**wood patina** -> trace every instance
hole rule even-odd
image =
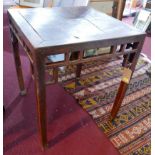
[[[13,50],[16,67],[20,90],[22,95],[26,94],[23,78],[21,64],[18,47],[18,43],[20,42],[28,56],[31,65],[31,70],[35,84],[37,103],[40,135],[43,148],[47,147],[46,120],[46,93],[45,88],[46,84],[45,77],[45,70],[53,67],[54,81],[58,83],[58,67],[69,65],[77,65],[76,75],[79,79],[82,66],[83,63],[99,60],[110,59],[119,55],[124,55],[123,66],[130,69],[133,74],[139,55],[141,51],[145,36],[145,33],[141,32],[138,30],[125,24],[118,20],[103,13],[97,11],[89,7],[65,7],[63,8],[40,8],[18,9],[9,9],[8,12]],[[128,84],[122,81],[121,82],[111,113],[111,117],[115,118],[124,97]],[[111,47],[110,53],[106,54],[97,55],[90,57],[84,57],[84,51],[89,49],[100,48],[103,47]],[[65,58],[64,61],[58,62],[50,62],[46,57],[53,54],[64,54]],[[70,59],[70,53],[74,52],[78,51],[76,59]],[[131,48],[127,48],[130,43]]]

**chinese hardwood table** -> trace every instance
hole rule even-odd
[[[133,73],[142,48],[145,36],[145,33],[141,32],[133,27],[131,27],[114,18],[95,10],[90,7],[68,7],[60,8],[54,7],[56,8],[40,8],[18,9],[9,9],[8,12],[12,44],[16,68],[18,79],[21,95],[25,95],[26,91],[24,85],[21,64],[18,47],[18,43],[20,42],[26,53],[30,61],[32,74],[34,79],[37,99],[37,107],[39,124],[39,128],[42,146],[46,148],[47,144],[46,121],[46,95],[45,88],[46,84],[45,75],[45,70],[49,68],[53,68],[53,77],[55,82],[58,82],[58,69],[60,66],[77,65],[76,76],[79,78],[81,67],[84,63],[93,61],[109,59],[122,55],[123,55],[123,61],[124,73],[111,112],[111,119],[115,118],[124,97],[127,88]],[[104,47],[110,47],[109,53],[99,55],[95,55],[91,57],[84,57],[84,50],[103,48]],[[48,61],[47,57],[50,55],[55,55],[57,54],[64,54],[64,60],[57,62]],[[70,59],[70,53],[74,52],[78,51],[77,59]]]

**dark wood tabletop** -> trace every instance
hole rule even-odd
[[[69,45],[72,49],[72,45],[74,45],[74,48],[77,49],[79,48],[79,44],[83,43],[83,46],[86,50],[87,46],[87,43],[91,42],[92,48],[98,46],[102,46],[103,47],[107,40],[114,40],[120,38],[127,38],[129,42],[130,36],[134,42],[133,36],[138,36],[144,34],[136,29],[116,19],[89,7],[75,7],[71,8],[69,7],[59,8],[55,7],[55,8],[35,8],[23,9],[9,9],[9,14],[20,29],[26,40],[25,42],[29,42],[33,48],[37,49],[40,48],[50,47],[50,49],[61,48],[68,48]],[[98,43],[101,41],[102,45]],[[121,44],[123,40],[121,39]],[[90,44],[89,47],[90,49]]]

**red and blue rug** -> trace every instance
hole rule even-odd
[[[72,78],[75,77],[74,70],[76,68],[72,67],[68,68],[67,73],[60,73],[59,81],[63,81],[63,86],[67,91],[75,96],[75,98],[79,99],[79,104],[91,115],[93,119],[96,123],[99,128],[104,132],[121,154],[140,155],[150,155],[151,149],[151,116],[150,118],[151,109],[150,111],[151,105],[151,89],[150,84],[151,86],[150,78],[146,72],[150,69],[150,63],[144,60],[142,56],[139,60],[124,99],[121,107],[116,117],[113,121],[109,121],[109,115],[117,92],[121,78],[122,72],[121,62],[123,61],[121,57],[111,62],[104,62],[100,61],[87,64],[83,66],[81,79],[77,81],[75,89],[75,80]]]

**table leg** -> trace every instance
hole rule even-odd
[[[58,67],[54,67],[53,70],[53,78],[55,83],[59,82],[58,81]]]
[[[117,113],[118,112],[124,98],[126,91],[128,87],[128,84],[122,81],[121,81],[117,94],[112,108],[111,115],[111,119],[114,119],[116,117]]]
[[[19,48],[18,41],[16,37],[13,33],[14,32],[9,31],[11,32],[11,40],[12,42],[13,52],[15,63],[16,70],[17,74],[18,82],[20,90],[20,94],[22,95],[26,95],[26,90],[24,84],[22,69],[20,58],[19,52]]]
[[[76,67],[75,80],[75,91],[77,86],[77,85],[81,75],[82,65],[83,64],[77,64]],[[81,102],[80,101],[77,97],[76,100],[77,102]]]
[[[76,73],[76,78],[80,78],[82,68],[82,64],[77,64]]]
[[[123,100],[125,96],[126,91],[128,87],[129,83],[127,83],[123,81],[121,81],[116,97],[112,108],[111,115],[111,119],[114,119],[116,117],[117,113],[118,112]],[[131,79],[137,63],[142,47],[143,43],[144,40],[142,40],[139,44],[135,43],[136,46],[134,47],[136,48],[137,45],[138,46],[137,49],[138,49],[133,58],[132,59],[132,60],[131,64],[130,69],[132,72],[130,79],[129,78],[129,82],[130,80]]]
[[[38,121],[40,134],[41,142],[43,149],[44,150],[47,146],[47,137],[46,120],[46,96],[45,79],[45,73],[44,62],[44,58],[40,56],[36,56],[38,57],[35,57],[34,66],[34,71],[35,87],[36,91],[37,105]]]
[[[33,80],[34,78],[34,72],[33,65],[30,61],[30,70]]]
[[[76,75],[75,80],[75,88],[76,90],[78,80],[79,80],[81,73],[82,68],[82,64],[77,64],[76,67],[76,73],[75,77]]]

